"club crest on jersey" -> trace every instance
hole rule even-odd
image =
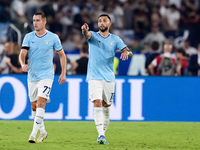
[[[50,40],[43,40],[46,42],[47,45]]]
[[[109,41],[112,46],[114,42],[115,41]]]

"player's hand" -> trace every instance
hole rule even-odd
[[[128,59],[129,55],[128,57],[129,53],[128,51],[124,51],[121,55],[120,59],[124,60],[123,61]]]
[[[61,85],[66,82],[66,75],[62,74],[59,76],[58,83],[59,81],[59,85]]]
[[[28,68],[29,68],[27,64],[23,64],[22,67],[22,71],[24,72],[28,72]]]
[[[81,27],[82,30],[87,30],[88,32],[89,28],[88,24],[84,23]]]

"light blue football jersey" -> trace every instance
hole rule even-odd
[[[91,39],[88,40],[89,48],[89,59],[87,73],[87,80],[100,80],[102,79],[108,81],[115,81],[115,77],[113,69],[114,59],[115,54],[116,50],[121,50],[127,46],[119,37],[110,33],[106,38],[102,37],[98,32],[89,31],[93,34],[92,35]]]
[[[27,34],[26,35],[23,41],[22,46],[23,47],[24,46],[29,47],[28,53],[29,61],[28,67],[29,65],[28,74],[28,81],[34,82],[37,81],[44,79],[54,79],[54,73],[53,60],[53,56],[54,50],[58,51],[62,49],[61,41],[57,35],[49,31],[43,36],[41,37],[37,36],[35,31],[34,31]]]

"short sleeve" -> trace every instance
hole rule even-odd
[[[29,40],[30,42],[29,37],[30,36],[26,35],[23,40],[22,44],[22,48],[23,46],[27,47],[30,47],[30,43]]]
[[[128,46],[123,42],[121,38],[117,36],[116,40],[117,38],[117,48],[118,50],[122,50],[124,48]]]
[[[94,31],[90,31],[92,35],[92,37],[88,40],[87,41],[91,43],[94,41],[95,37],[95,32]]]
[[[55,36],[55,41],[54,46],[54,50],[59,51],[62,49],[61,41],[60,40],[58,36],[56,34]]]

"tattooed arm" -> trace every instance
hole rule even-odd
[[[120,59],[125,60],[129,59],[128,58],[128,57],[132,57],[133,55],[131,51],[130,51],[128,47],[126,47],[121,50],[122,52]]]
[[[87,40],[91,39],[92,35],[90,31],[89,30],[89,26],[85,23],[84,23],[81,28],[82,29],[82,33]]]

